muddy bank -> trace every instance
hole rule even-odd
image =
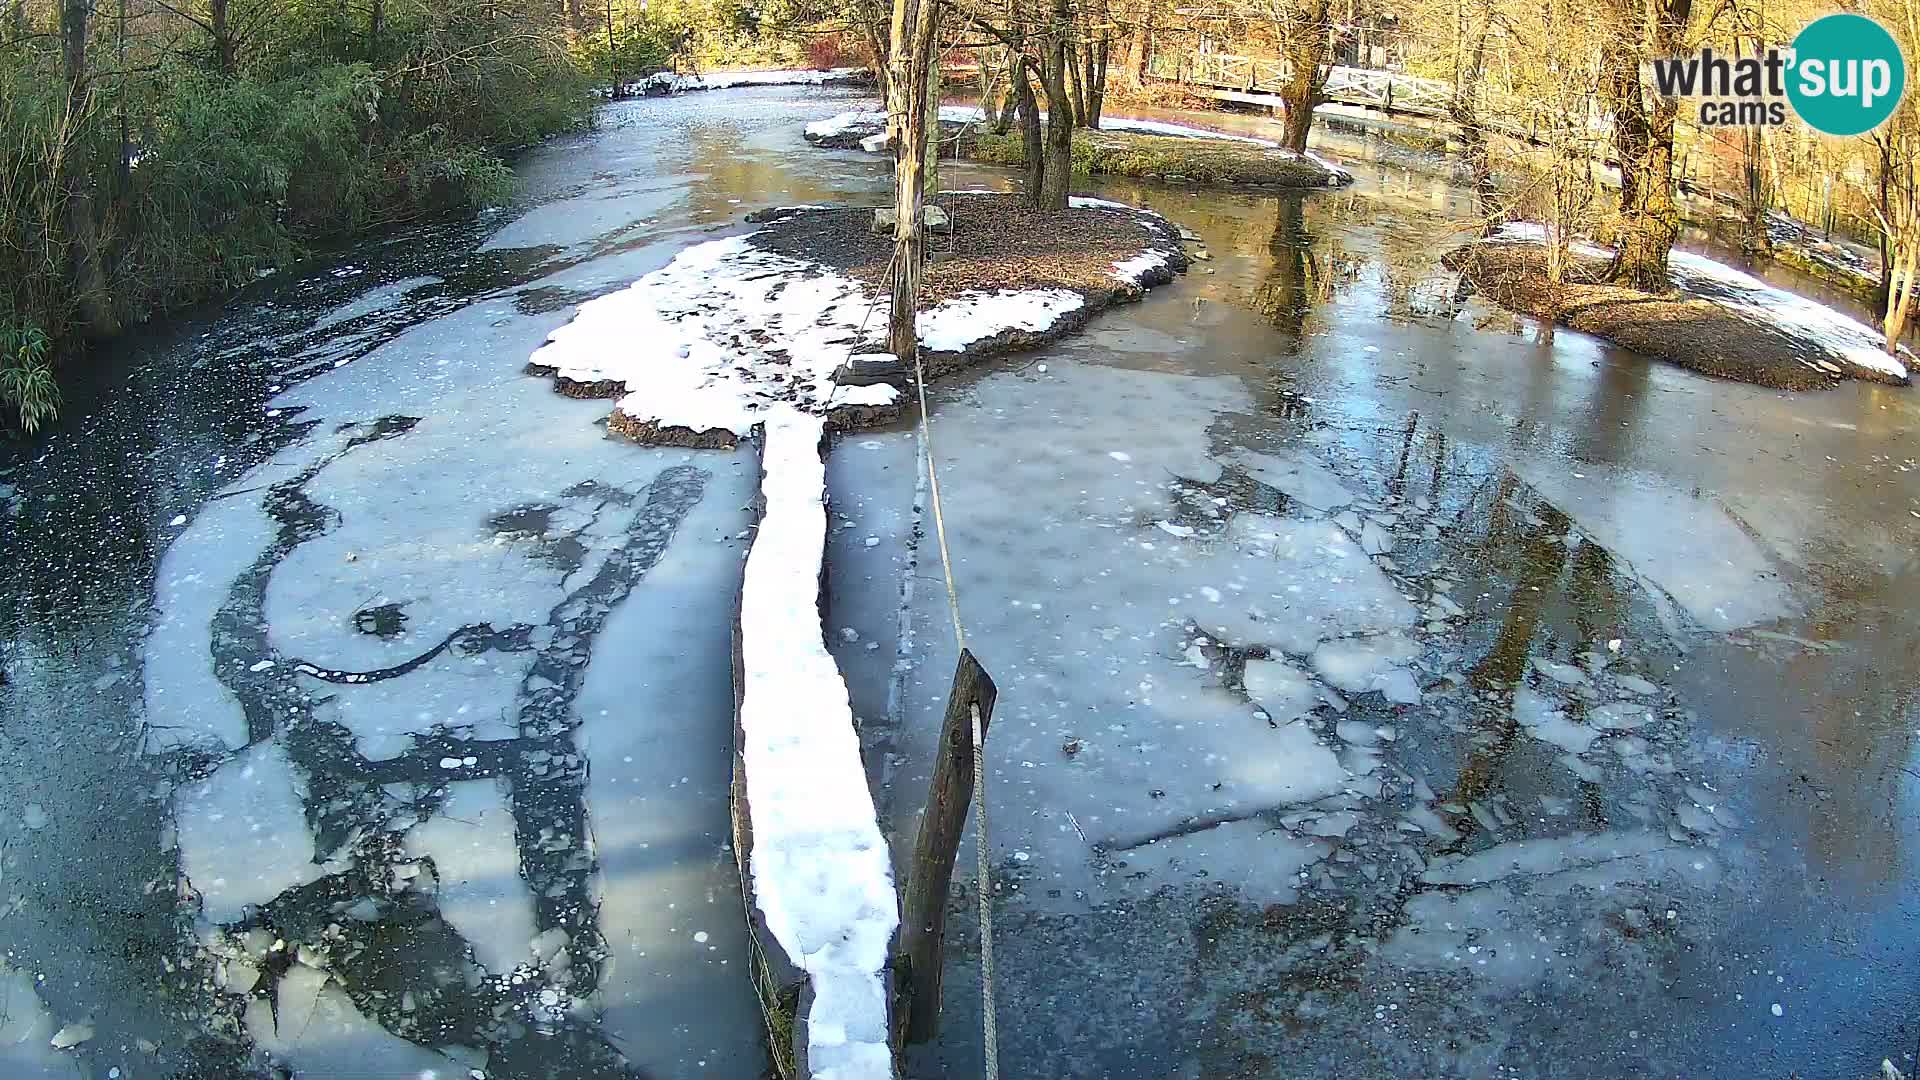
[[[850,360],[883,351],[887,316],[885,287],[892,242],[873,231],[875,208],[778,208],[754,215],[759,231],[691,248],[627,290],[584,305],[575,322],[559,329],[527,365],[529,373],[554,377],[556,390],[571,397],[619,397],[608,429],[640,442],[701,448],[734,446],[776,405],[822,416],[832,430],[854,430],[894,422],[909,401],[907,373],[898,371],[881,378],[855,377]],[[985,359],[1059,339],[1115,303],[1136,299],[1188,266],[1177,227],[1158,215],[1104,200],[1078,199],[1064,212],[1034,211],[1009,194],[958,191],[937,198],[945,222],[932,236],[918,325],[927,373],[937,377]]]
[[[1545,246],[1530,240],[1495,239],[1473,243],[1448,253],[1441,263],[1461,273],[1464,281],[1501,306],[1603,338],[1647,356],[1711,375],[1786,390],[1824,389],[1846,378],[1906,386],[1908,377],[1877,365],[1857,347],[1849,348],[1823,335],[1799,332],[1794,323],[1759,317],[1730,305],[1762,303],[1772,297],[1699,293],[1682,287],[1660,296],[1602,282],[1611,254],[1592,245],[1577,245],[1571,250],[1568,280],[1555,290],[1547,275]],[[1719,294],[1724,281],[1697,278],[1690,283]]]
[[[1074,132],[1072,151],[1074,173],[1085,176],[1112,175],[1212,188],[1295,189],[1339,186],[1351,182],[1351,175],[1309,154],[1297,154],[1265,140],[1166,123],[1113,118],[1101,130],[1079,129]],[[1015,167],[1025,164],[1024,145],[1017,129],[998,135],[968,107],[943,107],[940,124],[942,157]],[[849,113],[811,124],[804,131],[805,138],[818,147],[882,152],[887,148],[883,113]]]

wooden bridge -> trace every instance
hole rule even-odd
[[[1292,72],[1288,61],[1217,53],[1177,54],[1156,53],[1149,59],[1149,77],[1182,84],[1216,99],[1271,106],[1283,106],[1282,91]],[[1327,102],[1387,113],[1447,120],[1454,89],[1450,82],[1383,70],[1336,66],[1329,72],[1323,95]]]

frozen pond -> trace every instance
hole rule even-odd
[[[1001,686],[990,749],[1003,1070],[1010,1076],[1520,1075],[1863,1076],[1914,1047],[1913,656],[1919,494],[1911,391],[1864,385],[1793,397],[1671,370],[1459,300],[1435,266],[1467,197],[1406,149],[1328,138],[1361,177],[1353,190],[1296,197],[1205,195],[1117,182],[1087,192],[1151,205],[1204,237],[1213,259],[1070,341],[939,386],[933,416],[969,640]],[[761,88],[610,106],[600,130],[529,154],[522,203],[472,222],[426,227],[330,257],[130,344],[43,443],[1,459],[0,694],[0,1075],[369,1077],[742,1077],[766,1068],[725,813],[732,724],[728,633],[757,468],[751,452],[648,450],[603,437],[606,403],[565,400],[521,365],[580,301],[619,288],[759,206],[885,197],[880,159],[806,147],[802,124],[861,103],[855,92]],[[830,458],[829,638],[847,675],[896,853],[909,843],[954,652],[909,431],[843,437]],[[917,1053],[925,1075],[979,1074],[968,852],[941,1041]],[[956,166],[953,184],[1005,185],[1006,174]]]

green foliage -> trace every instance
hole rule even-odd
[[[278,0],[228,0],[231,33],[224,51],[202,23],[166,17],[164,31],[141,30],[122,65],[96,26],[94,54],[88,77],[71,97],[61,55],[36,38],[0,47],[0,346],[0,400],[19,409],[23,427],[36,427],[53,409],[55,361],[79,351],[77,280],[103,282],[105,314],[123,325],[242,284],[296,258],[314,241],[436,213],[498,204],[512,196],[514,177],[500,154],[587,122],[590,78],[568,54],[569,32],[545,0]]]
[[[0,402],[15,409],[19,426],[29,433],[34,432],[43,421],[52,417],[57,409],[58,392],[49,358],[50,344],[45,334],[36,327],[0,312]]]

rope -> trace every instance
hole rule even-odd
[[[982,986],[982,1014],[985,1080],[998,1080],[999,1075],[993,939],[994,933],[991,905],[991,882],[984,759],[984,734],[978,704],[970,705],[973,770],[973,812],[975,824],[976,867]],[[924,363],[920,350],[915,348],[916,383],[920,408],[920,434],[944,577],[957,651],[965,651],[965,635],[944,522],[943,506],[933,450]]]

